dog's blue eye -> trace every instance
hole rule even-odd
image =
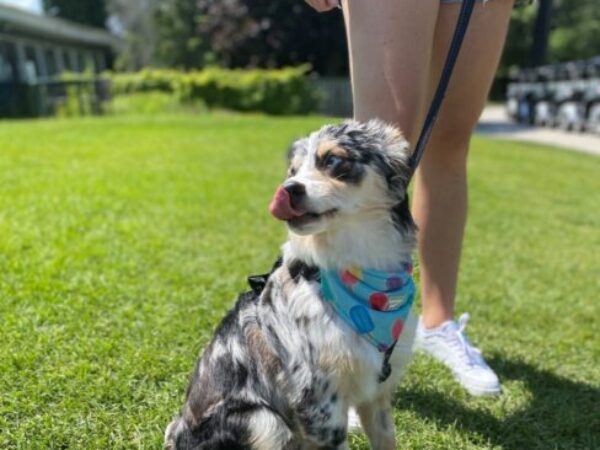
[[[334,168],[338,165],[343,161],[341,157],[340,157],[336,155],[330,154],[328,155],[327,155],[324,162],[324,166],[327,168]]]

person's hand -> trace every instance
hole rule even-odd
[[[325,12],[338,7],[340,2],[337,0],[305,0],[306,4],[307,3],[317,11],[320,12]]]

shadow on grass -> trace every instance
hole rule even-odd
[[[499,418],[482,409],[470,408],[460,402],[438,392],[406,391],[400,393],[396,400],[398,408],[413,410],[424,418],[434,421],[441,426],[449,426],[455,424],[460,429],[477,434],[505,450],[513,450],[562,449],[567,450],[600,449],[600,389],[584,383],[572,381],[518,360],[507,360],[498,355],[488,360],[503,381],[517,380],[525,384],[525,388],[531,393],[531,398],[526,407],[503,418]]]

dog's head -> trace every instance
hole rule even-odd
[[[409,145],[397,129],[375,119],[365,123],[350,121],[337,125],[328,125],[306,137],[294,142],[289,152],[288,178],[278,187],[270,206],[270,212],[277,218],[286,222],[291,232],[300,235],[312,235],[322,233],[333,228],[342,226],[350,221],[354,223],[379,212],[389,213],[396,206],[406,202],[406,190],[409,174]]]

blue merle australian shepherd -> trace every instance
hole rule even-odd
[[[196,366],[181,414],[167,427],[165,447],[172,450],[262,450],[347,449],[348,408],[355,407],[374,450],[391,450],[395,448],[395,434],[391,402],[394,390],[410,356],[415,325],[410,309],[414,292],[410,261],[415,242],[415,227],[409,211],[407,195],[409,146],[398,130],[379,121],[373,120],[366,123],[352,121],[326,126],[293,144],[290,150],[288,177],[275,193],[269,210],[276,218],[286,222],[289,234],[282,248],[282,257],[268,275],[249,277],[252,290],[240,296],[234,308],[226,315]]]

